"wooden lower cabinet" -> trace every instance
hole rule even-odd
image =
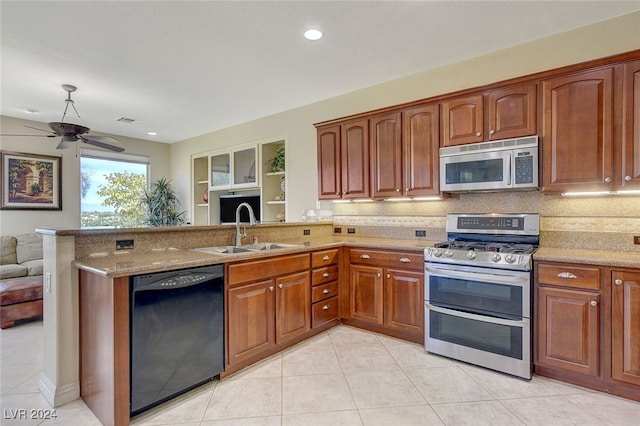
[[[383,324],[383,291],[382,268],[357,265],[352,265],[350,268],[350,310],[349,308],[350,318],[372,323],[377,324]]]
[[[278,278],[276,280],[276,344],[310,330],[310,313],[309,309],[310,293],[310,283],[309,272],[304,272],[300,273]]]
[[[414,334],[422,333],[424,326],[424,306],[423,302],[424,286],[424,273],[403,270],[387,269],[385,273],[385,325],[393,329],[403,331]]]
[[[612,376],[614,380],[632,384],[640,387],[640,272],[626,272],[613,270],[612,275],[612,306],[611,319],[612,341]]]

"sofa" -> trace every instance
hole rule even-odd
[[[43,310],[43,256],[42,235],[35,233],[27,233],[14,236],[6,235],[1,236],[0,267],[0,328],[5,329],[13,326],[16,321],[31,319],[41,317]]]

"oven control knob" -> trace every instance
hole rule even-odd
[[[474,260],[477,256],[476,252],[472,250],[471,250],[467,252],[467,258],[470,260]]]
[[[440,257],[442,255],[443,251],[441,249],[437,248],[433,250],[432,254],[436,257]]]
[[[499,262],[501,259],[502,258],[500,254],[498,253],[492,253],[490,257],[490,259],[494,262]]]
[[[516,256],[515,256],[512,254],[507,254],[505,257],[506,262],[509,263],[514,263],[516,260]]]
[[[445,256],[450,258],[453,257],[454,253],[453,251],[447,249],[444,253]]]

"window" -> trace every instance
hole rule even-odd
[[[82,150],[80,162],[81,174],[81,228],[114,227],[130,227],[145,226],[146,210],[142,202],[144,191],[148,188],[149,176],[149,161],[148,157],[126,154],[87,150]]]

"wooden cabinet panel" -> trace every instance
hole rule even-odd
[[[625,64],[624,69],[623,98],[623,123],[622,128],[623,134],[621,158],[621,166],[622,171],[620,179],[622,189],[630,190],[640,189],[640,60]]]
[[[312,320],[312,324],[314,328],[322,325],[334,320],[338,319],[338,297],[334,297],[317,303],[313,304]]]
[[[303,272],[295,274],[276,278],[276,344],[305,332],[310,329],[310,283],[309,272]]]
[[[634,273],[630,272],[612,271],[612,310],[611,314],[612,344],[612,378],[621,381],[640,386],[640,272]]]
[[[340,199],[342,170],[341,166],[340,133],[340,125],[317,129],[317,141],[318,181],[318,194],[320,199]]]
[[[478,94],[442,101],[442,118],[443,124],[442,129],[443,135],[442,142],[442,146],[452,146],[479,142],[483,141],[483,120],[484,115],[483,98],[481,94]]]
[[[538,283],[544,284],[599,290],[601,281],[600,276],[600,268],[593,266],[586,266],[571,264],[545,264],[537,265],[536,278]]]
[[[438,104],[429,104],[405,110],[402,114],[402,140],[404,175],[404,196],[439,195],[439,127],[440,117]]]
[[[356,319],[377,324],[383,324],[383,302],[382,269],[375,267],[356,265],[350,265],[350,318]]]
[[[341,162],[342,172],[341,185],[342,198],[348,199],[359,198],[369,198],[371,194],[370,189],[369,166],[370,168],[369,147],[369,137],[368,120],[366,119],[343,124],[341,127]]]
[[[264,279],[300,271],[307,270],[310,268],[310,257],[308,253],[298,254],[258,260],[240,262],[229,265],[228,270],[228,284],[230,285]]]
[[[590,376],[600,377],[601,373],[599,352],[600,354],[600,298],[599,293],[539,286],[537,290],[537,341],[536,364],[558,368]]]
[[[423,305],[424,297],[424,273],[412,272],[402,270],[388,269],[385,272],[385,325],[392,328],[414,333],[422,333],[424,326],[424,309]]]
[[[274,297],[275,283],[273,279],[228,289],[227,312],[228,317],[227,324],[228,333],[227,340],[227,364],[232,365],[275,346],[275,326]]]
[[[546,192],[558,192],[576,190],[609,190],[613,188],[613,130],[614,108],[613,102],[614,68],[609,67],[549,79],[543,82],[543,110],[542,143],[543,171],[542,190]]]
[[[312,285],[316,285],[328,282],[337,280],[339,277],[338,265],[328,267],[324,268],[318,268],[313,270],[312,275]]]
[[[311,255],[311,264],[312,268],[316,268],[336,264],[338,260],[340,248],[324,250],[313,252]]]
[[[488,134],[484,137],[489,140],[495,140],[525,136],[535,135],[537,131],[536,120],[537,111],[536,108],[536,84],[521,85],[523,86],[508,87],[488,92],[485,97],[487,104],[487,108]]]
[[[329,283],[319,285],[312,287],[312,302],[317,302],[328,298],[333,297],[338,295],[338,283],[334,281]]]
[[[398,111],[380,116],[376,116],[369,119],[370,133],[370,140],[372,196],[381,198],[401,196],[403,187],[402,178],[402,160],[401,115]]]
[[[382,267],[390,267],[423,271],[424,265],[424,256],[423,252],[406,252],[384,251],[365,249],[351,249],[349,252],[349,259],[351,264],[355,264],[372,265]]]

